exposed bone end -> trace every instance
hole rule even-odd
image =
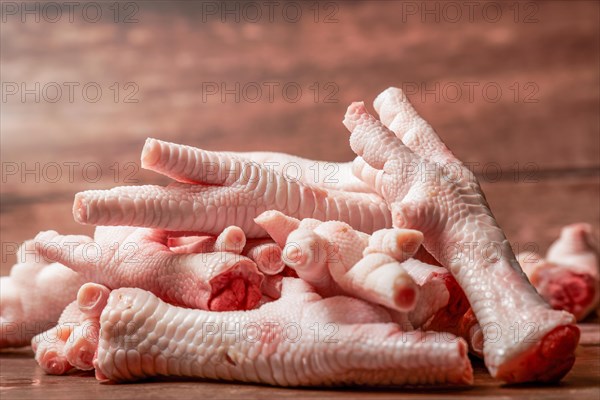
[[[394,297],[394,302],[398,310],[410,310],[414,309],[417,299],[417,291],[416,287],[412,287],[408,286],[404,283],[400,283],[402,284],[397,284],[400,288],[395,292]]]
[[[393,237],[393,242],[392,242],[405,258],[406,259],[414,255],[421,245],[424,239],[423,235],[420,231],[407,229],[396,229],[396,233]]]
[[[62,375],[66,373],[73,368],[66,358],[62,355],[60,351],[56,349],[49,349],[45,351],[40,355],[35,358],[41,368],[48,374],[53,375]]]
[[[267,275],[274,275],[282,272],[285,267],[285,264],[282,258],[282,250],[276,243],[267,243],[254,247],[248,252],[248,257],[256,263],[260,272]]]
[[[72,365],[68,361],[64,354],[64,346],[70,335],[72,330],[70,325],[63,325],[59,325],[47,331],[36,336],[32,340],[32,348],[35,348],[35,360],[46,373],[53,375],[62,375],[72,369]],[[63,311],[63,316],[65,313],[71,305]]]
[[[98,317],[106,305],[110,292],[108,288],[102,285],[93,283],[87,283],[82,285],[77,294],[77,303],[80,310],[85,314],[91,317]]]
[[[257,285],[252,282],[246,281],[240,278],[232,280],[232,282],[225,289],[211,300],[209,308],[212,311],[222,311],[245,310],[253,309],[258,304],[262,297],[262,294],[260,290],[260,285]]]
[[[258,272],[254,263],[249,260],[237,262],[235,266],[226,272],[217,276],[210,281],[211,291],[210,298],[208,301],[207,308],[212,311],[220,311],[249,310],[255,308],[262,298],[262,294],[260,289],[263,279],[263,275]]]
[[[221,251],[232,252],[238,254],[242,253],[242,250],[246,244],[246,237],[244,231],[240,227],[232,225],[224,229],[222,233],[217,237],[215,244],[215,251]]]
[[[81,370],[90,370],[94,368],[93,366],[94,354],[96,350],[98,342],[99,323],[95,323],[93,326],[89,325],[81,327],[83,329],[76,329],[67,342],[64,349],[64,353],[67,360],[72,366]]]
[[[541,382],[556,382],[563,378],[571,369],[575,361],[575,352],[580,336],[580,330],[574,325],[564,325],[555,328],[528,350],[519,354],[498,367],[496,371],[490,370],[492,376],[508,383]]]
[[[365,283],[372,290],[374,294],[378,292],[377,298],[371,299],[380,304],[388,306],[402,312],[410,312],[415,308],[420,296],[420,288],[410,276],[404,270],[400,264],[394,262],[381,266],[368,274]],[[386,280],[392,280],[391,287],[386,289]],[[376,281],[379,284],[373,285]]]
[[[570,269],[552,264],[547,268],[539,271],[536,276],[535,280],[531,279],[540,294],[554,309],[567,311],[573,314],[577,320],[581,320],[587,316],[591,310],[593,310],[598,303],[600,295],[600,283],[590,275],[570,270]]]

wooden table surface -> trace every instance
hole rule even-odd
[[[434,399],[477,398],[528,399],[537,398],[562,400],[572,398],[580,400],[597,400],[600,395],[600,330],[597,320],[580,325],[582,332],[582,340],[577,352],[577,361],[572,370],[560,384],[548,386],[525,385],[517,386],[502,385],[491,378],[480,360],[473,360],[475,379],[475,386],[464,388],[428,388],[424,389],[390,388],[365,389],[349,388],[338,389],[326,388],[312,388],[304,389],[280,388],[248,384],[237,384],[196,380],[151,381],[128,384],[99,384],[91,373],[78,372],[67,376],[51,376],[44,374],[32,358],[32,353],[29,348],[11,352],[0,352],[0,396],[3,400],[12,399],[107,399],[174,399],[203,398],[232,399],[295,398],[386,399],[415,398]]]
[[[167,179],[139,169],[139,153],[146,136],[218,150],[261,150],[284,151],[316,159],[343,161],[353,159],[341,121],[348,103],[362,99],[369,102],[387,86],[404,86],[415,106],[459,157],[473,166],[495,214],[516,251],[536,249],[543,253],[565,223],[590,222],[597,234],[600,229],[600,58],[599,3],[595,1],[479,2],[471,16],[465,2],[452,2],[461,8],[460,18],[443,1],[317,2],[282,3],[270,20],[264,7],[258,23],[240,1],[227,3],[241,12],[239,22],[230,13],[221,18],[223,3],[194,1],[98,1],[102,14],[98,22],[90,22],[94,10],[75,9],[72,23],[66,9],[57,22],[52,11],[39,9],[38,17],[3,7],[0,28],[0,79],[3,84],[0,115],[2,174],[0,193],[1,274],[5,276],[15,261],[14,246],[41,230],[54,229],[62,233],[91,233],[93,228],[76,224],[71,215],[72,197],[77,191],[128,184],[167,183]],[[44,377],[26,351],[1,354],[2,398],[46,398],[195,397],[394,397],[403,391],[295,391],[247,385],[180,382],[117,386],[99,385],[87,376]],[[534,392],[547,398],[598,397],[599,350],[597,341],[581,347],[575,369],[561,386],[548,388],[505,388],[488,378],[478,364],[476,388],[459,391],[433,391],[430,397],[459,396],[530,397]],[[280,89],[288,85],[303,90],[297,101]],[[282,7],[301,7],[302,17],[294,22],[291,8],[283,18]],[[238,83],[237,95],[210,92],[216,87],[235,91]],[[252,91],[258,85],[263,93],[256,102]],[[93,89],[99,87],[103,93],[96,101]],[[277,89],[269,99],[268,84]],[[407,396],[423,396],[420,391],[410,391]],[[69,99],[68,82],[75,88]],[[63,89],[58,99],[56,86]]]

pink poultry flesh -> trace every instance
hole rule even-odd
[[[258,152],[250,153],[214,152],[148,138],[141,153],[142,166],[175,180],[168,186],[125,187],[77,193],[72,210],[76,221],[97,226],[94,238],[44,231],[22,248],[35,248],[36,261],[20,259],[9,277],[1,278],[1,347],[26,345],[30,340],[38,363],[49,374],[63,374],[73,369],[93,370],[100,381],[132,381],[154,376],[182,376],[289,386],[334,385],[468,385],[474,381],[467,351],[482,357],[492,377],[511,383],[559,381],[572,367],[579,338],[574,315],[580,319],[596,307],[600,296],[597,250],[593,248],[588,225],[567,226],[543,262],[531,263],[519,258],[534,285],[551,306],[536,291],[527,278],[496,221],[474,176],[453,156],[430,126],[420,118],[399,89],[389,88],[373,102],[381,121],[370,115],[362,103],[352,103],[344,120],[356,158],[352,163],[316,162],[281,153]],[[303,171],[301,180],[285,174],[288,162]],[[324,178],[329,166],[338,172],[334,180]],[[494,258],[480,249],[499,249]],[[461,174],[450,178],[447,167]],[[450,258],[447,248],[460,249]]]
[[[554,308],[571,312],[579,321],[595,310],[600,302],[600,256],[589,224],[579,223],[567,226],[562,229],[560,236],[550,247],[544,260],[538,254],[520,254],[519,259],[531,282],[546,301]]]

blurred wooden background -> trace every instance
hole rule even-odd
[[[596,1],[573,1],[481,3],[471,11],[461,1],[459,13],[444,2],[283,2],[272,11],[258,3],[262,16],[242,2],[159,1],[99,2],[89,9],[75,8],[71,23],[66,8],[56,22],[57,12],[38,3],[38,17],[3,5],[0,41],[2,94],[1,127],[2,186],[1,195],[2,275],[13,265],[12,244],[34,236],[39,230],[54,229],[66,233],[91,232],[91,227],[76,225],[71,216],[72,197],[77,191],[125,184],[166,183],[160,176],[139,170],[139,154],[145,138],[149,136],[210,149],[283,151],[317,159],[341,161],[353,158],[341,120],[349,102],[362,99],[370,103],[380,91],[391,85],[409,88],[411,101],[458,156],[474,165],[498,220],[519,248],[533,242],[543,252],[565,224],[586,220],[600,229],[599,7]],[[221,98],[221,84],[233,90],[239,83],[239,102],[232,93]],[[97,23],[94,19],[97,6],[103,12]],[[263,88],[258,101],[254,88]],[[97,86],[103,91],[95,103]],[[297,86],[303,93],[295,100]],[[269,84],[275,89],[269,99]]]
[[[472,163],[498,219],[517,249],[537,247],[543,252],[565,224],[586,220],[600,229],[599,8],[598,1],[478,2],[471,10],[466,2],[420,1],[345,2],[339,1],[280,2],[271,12],[262,2],[136,1],[80,3],[71,15],[63,7],[61,17],[48,3],[28,2],[26,13],[21,2],[3,2],[0,27],[1,135],[2,182],[0,192],[1,274],[6,275],[15,259],[12,248],[41,230],[54,229],[66,233],[91,233],[92,228],[75,224],[70,211],[75,192],[126,184],[165,183],[163,178],[139,169],[139,154],[146,136],[217,150],[268,150],[289,152],[310,158],[341,161],[353,158],[341,120],[349,102],[362,99],[369,103],[389,85],[407,88],[413,103],[462,161]],[[99,385],[82,374],[64,378],[43,375],[28,352],[3,353],[2,393],[13,398],[79,398],[83,396],[123,398],[178,397],[204,395],[231,398],[342,396],[346,398],[390,396],[391,391],[299,391],[243,385],[180,382],[167,385],[152,382],[131,386]],[[598,327],[584,327],[584,341],[575,368],[562,386],[547,388],[501,388],[487,375],[481,363],[475,363],[476,387],[467,391],[437,391],[431,397],[501,395],[512,398],[553,397],[597,398]],[[221,84],[233,92],[222,98]]]

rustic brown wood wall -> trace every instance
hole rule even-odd
[[[599,62],[598,3],[593,1],[507,2],[480,3],[470,8],[462,2],[290,2],[274,6],[272,15],[263,3],[179,1],[114,2],[99,2],[93,7],[76,7],[71,17],[64,8],[59,19],[55,10],[40,3],[37,15],[3,8],[1,48],[2,111],[1,116],[2,186],[1,190],[2,274],[13,264],[12,245],[35,235],[39,230],[54,229],[64,232],[90,232],[90,228],[76,224],[71,217],[71,201],[77,191],[131,183],[164,182],[159,176],[139,170],[139,153],[145,138],[150,136],[211,149],[284,151],[318,159],[341,161],[352,157],[341,120],[348,102],[361,99],[370,102],[383,89],[392,85],[406,87],[415,106],[461,159],[474,165],[494,211],[511,240],[521,246],[533,242],[543,251],[565,223],[588,221],[599,229]],[[94,24],[98,7],[103,14]]]
[[[585,221],[600,229],[599,8],[598,1],[494,2],[390,1],[356,2],[332,1],[279,2],[271,14],[263,2],[159,1],[101,1],[59,13],[46,3],[28,2],[31,13],[25,13],[21,2],[2,2],[0,31],[1,133],[2,182],[0,191],[1,275],[7,274],[15,259],[12,248],[41,230],[52,229],[67,233],[91,233],[91,227],[76,225],[71,216],[72,197],[77,191],[125,184],[164,183],[165,179],[139,169],[139,153],[146,136],[212,149],[284,151],[311,158],[341,161],[353,158],[341,120],[347,105],[355,99],[370,102],[380,91],[392,85],[406,88],[415,106],[461,159],[473,164],[497,218],[517,248],[536,246],[543,252],[564,224]],[[57,378],[42,375],[28,352],[2,353],[1,397],[79,398],[83,396],[120,398],[197,396],[233,398],[288,397],[387,397],[399,391],[362,392],[300,391],[211,383],[181,382],[169,385],[147,383],[140,386],[105,386],[83,377]],[[584,344],[573,372],[562,386],[547,388],[501,388],[487,376],[481,364],[476,364],[477,387],[469,391],[436,391],[431,397],[501,395],[512,398],[536,396],[598,398],[598,334],[597,325],[584,326]],[[233,92],[222,96],[221,84]]]

